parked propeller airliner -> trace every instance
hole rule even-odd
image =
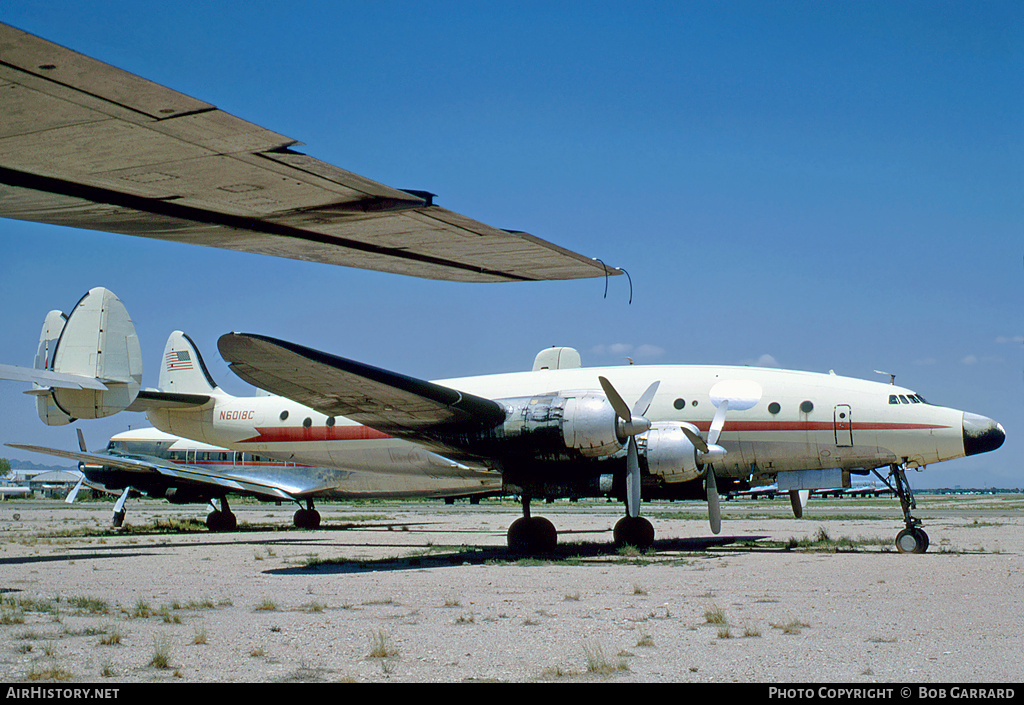
[[[125,519],[127,498],[141,494],[179,504],[210,503],[214,509],[206,518],[207,527],[215,531],[230,531],[236,529],[237,521],[227,502],[227,496],[241,496],[279,503],[289,501],[300,505],[293,518],[295,527],[313,529],[320,527],[320,516],[313,506],[313,499],[368,499],[416,497],[454,498],[500,492],[500,477],[494,473],[477,477],[438,477],[422,473],[413,477],[382,473],[357,472],[334,467],[302,465],[290,460],[277,460],[248,452],[232,450],[174,436],[154,428],[142,428],[119,433],[112,437],[102,453],[89,453],[79,429],[79,452],[8,443],[18,449],[47,454],[78,462],[83,477],[65,500],[73,504],[82,486],[86,486],[119,495],[113,511],[113,524],[120,527]],[[220,499],[220,506],[213,505],[213,499]]]
[[[503,490],[522,497],[524,516],[509,527],[510,548],[538,553],[555,547],[557,533],[549,520],[531,515],[531,500],[564,497],[614,497],[625,502],[625,515],[615,527],[615,542],[647,547],[654,539],[654,527],[640,515],[642,499],[706,497],[712,531],[720,532],[719,489],[740,491],[773,483],[790,494],[797,517],[810,490],[851,486],[850,475],[875,473],[900,499],[905,526],[895,540],[900,552],[924,552],[929,539],[912,513],[915,503],[905,470],[999,448],[1005,436],[1002,426],[985,417],[931,404],[905,387],[826,374],[748,367],[675,365],[585,368],[572,348],[549,348],[538,353],[533,370],[428,382],[262,335],[230,333],[219,338],[219,352],[238,376],[275,396],[234,397],[215,386],[193,342],[181,332],[173,332],[166,343],[157,391],[138,390],[134,328],[119,300],[106,290],[94,288],[67,317],[52,311],[44,325],[35,371],[40,417],[52,425],[129,410],[145,410],[153,425],[166,432],[226,448],[298,463],[419,477],[426,473],[500,473]],[[75,386],[73,379],[102,382],[106,390]]]

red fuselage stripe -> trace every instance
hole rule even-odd
[[[365,426],[346,426],[339,426],[256,428],[257,435],[236,442],[241,443],[280,443],[373,440],[387,439],[392,437]],[[815,431],[850,430],[850,424],[836,424],[831,422],[787,421],[726,421],[723,432],[810,432]],[[948,428],[944,425],[882,422],[853,422],[852,431],[926,430]],[[709,431],[710,421],[693,422],[702,431]]]

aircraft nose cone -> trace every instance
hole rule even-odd
[[[986,417],[970,413],[964,413],[963,422],[963,438],[965,455],[972,455],[991,451],[997,449],[1003,444],[1005,437],[1005,432],[1002,426],[993,420]]]

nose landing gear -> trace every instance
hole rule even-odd
[[[875,470],[872,471],[899,497],[906,527],[897,534],[895,544],[899,553],[923,553],[927,551],[929,544],[928,534],[921,528],[921,520],[911,516],[911,510],[916,509],[916,504],[912,490],[906,478],[904,465],[891,464],[889,477],[884,477]]]

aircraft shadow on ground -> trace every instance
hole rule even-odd
[[[755,551],[772,551],[783,550],[773,546],[758,546],[757,542],[769,537],[751,535],[743,536],[708,537],[656,540],[650,554],[621,552],[612,542],[588,542],[560,544],[553,552],[534,555],[523,555],[512,552],[505,546],[460,546],[419,555],[401,556],[367,560],[343,557],[332,559],[315,560],[303,566],[294,566],[267,570],[264,574],[279,575],[327,575],[368,573],[386,571],[419,570],[491,563],[512,563],[536,561],[544,563],[608,559],[625,561],[666,558],[663,554],[681,554],[702,553],[730,547],[734,550]],[[401,548],[416,550],[416,546],[405,545]]]

